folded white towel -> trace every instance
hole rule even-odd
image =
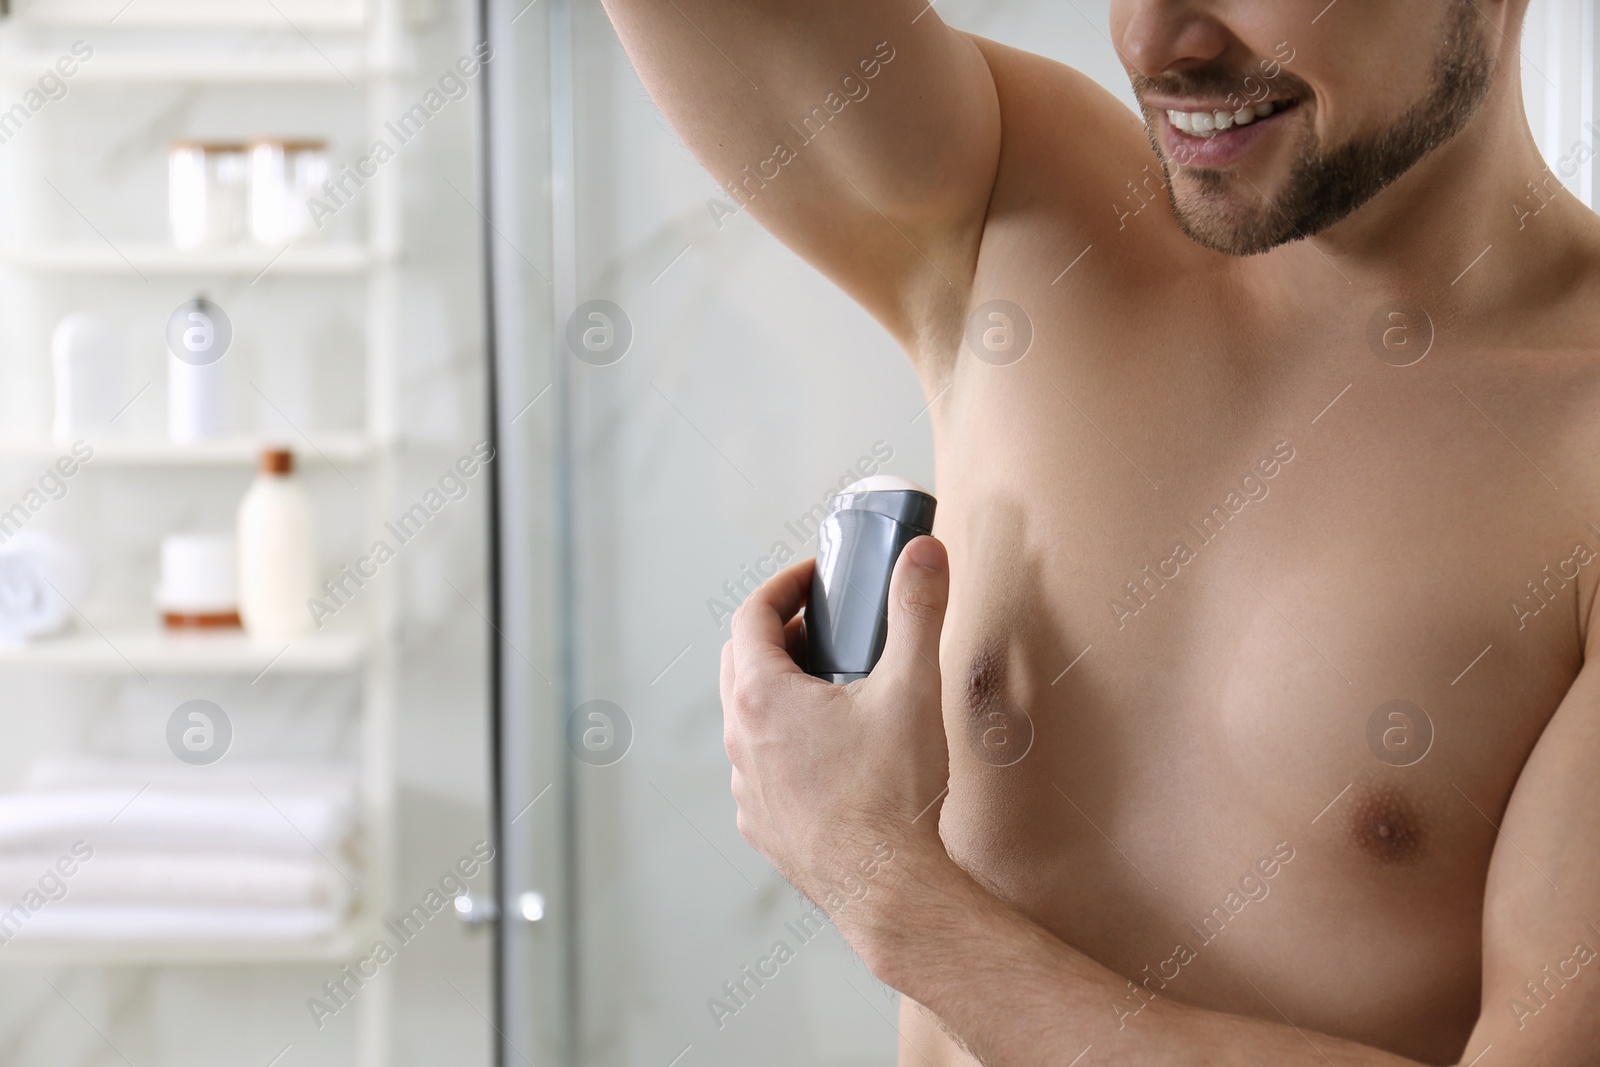
[[[201,854],[120,849],[114,845],[97,848],[89,859],[76,858],[58,868],[58,856],[47,853],[22,854],[0,853],[0,913],[32,892],[54,899],[49,906],[114,903],[280,907],[328,906],[343,913],[354,891],[346,876],[321,857],[298,859],[237,854]],[[62,868],[73,872],[61,876]]]
[[[0,794],[0,951],[8,938],[33,941],[316,940],[337,932],[356,896],[358,797],[355,777],[348,765],[234,761],[199,769],[168,760],[136,761],[70,755],[41,758],[30,767],[21,792]],[[68,857],[71,876],[59,876],[58,862]],[[80,840],[94,849],[88,859],[73,845]]]
[[[254,788],[189,791],[152,786],[135,791],[126,788],[43,791],[0,795],[0,851],[66,851],[79,838],[96,847],[111,844],[180,851],[238,851],[287,856],[324,855],[340,850],[350,838],[354,821],[354,806],[324,796],[286,791],[274,793]]]
[[[340,916],[330,908],[267,909],[163,906],[75,906],[64,902],[47,906],[18,923],[4,925],[5,912],[0,912],[0,959],[4,959],[5,929],[13,930],[10,941],[92,940],[97,941],[197,940],[240,941],[284,940],[310,940],[329,936],[339,928]]]
[[[156,759],[110,757],[78,753],[54,753],[37,756],[29,765],[18,787],[26,791],[80,788],[104,788],[129,787],[130,793],[146,785],[201,790],[228,786],[248,790],[252,784],[274,797],[281,788],[354,796],[356,770],[347,763],[308,760],[300,761],[228,759],[205,767],[185,764],[166,756]]]

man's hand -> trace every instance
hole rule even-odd
[[[791,884],[819,905],[861,895],[840,890],[876,876],[886,859],[896,881],[952,864],[938,836],[938,807],[948,780],[948,756],[941,706],[939,640],[949,592],[948,558],[943,545],[933,537],[918,537],[901,553],[890,586],[887,641],[883,656],[869,677],[841,686],[807,675],[797,664],[805,642],[801,612],[810,588],[815,561],[797,563],[769,580],[743,603],[732,621],[732,639],[723,647],[720,680],[725,746],[733,765],[732,782],[740,832]],[[843,932],[869,921],[868,909],[852,909]]]

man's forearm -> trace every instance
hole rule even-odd
[[[1248,1062],[1311,1067],[1402,1067],[1415,1061],[1341,1039],[1297,1029],[1287,1020],[1277,1023],[1195,1008],[1162,997],[1141,1010],[1137,1025],[1120,1027],[1111,1005],[1128,995],[1127,980],[1088,958],[995,897],[951,861],[902,865],[892,886],[887,886],[852,935],[865,961],[878,977],[935,1013],[988,1067],[1068,1067],[1093,1048],[1085,1063],[1129,1063],[1146,1067],[1232,1065]]]

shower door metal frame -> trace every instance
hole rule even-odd
[[[478,0],[479,32],[492,49],[482,101],[482,190],[490,436],[496,455],[490,522],[491,609],[492,827],[499,861],[495,869],[495,1064],[499,1067],[531,1063],[576,1065],[578,970],[572,775],[564,740],[565,710],[573,706],[575,666],[570,388],[562,325],[576,304],[575,118],[571,0]],[[550,178],[548,203],[537,200],[547,172]]]

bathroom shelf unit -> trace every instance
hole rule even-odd
[[[19,244],[0,249],[0,262],[38,273],[94,275],[126,273],[130,275],[196,278],[237,275],[260,281],[277,277],[332,276],[364,277],[381,257],[366,246],[355,242],[308,242],[277,248],[252,245],[224,246],[188,249],[160,243],[111,243],[78,241]]]
[[[268,691],[280,674],[359,678],[360,893],[348,928],[320,941],[17,941],[0,946],[0,966],[233,965],[352,962],[368,948],[396,907],[396,765],[394,746],[400,652],[396,578],[368,585],[349,614],[360,617],[359,628],[342,616],[321,631],[281,645],[252,641],[240,634],[170,634],[157,629],[148,604],[115,604],[127,627],[77,621],[69,634],[20,648],[0,648],[0,676],[18,671],[82,674],[133,686],[158,676],[233,676]],[[400,0],[136,0],[116,24],[98,23],[101,0],[10,0],[30,16],[0,20],[0,84],[13,99],[53,66],[69,36],[60,26],[79,24],[96,50],[69,82],[76,107],[115,108],[122,94],[104,87],[177,87],[197,96],[219,89],[231,100],[254,89],[306,88],[284,98],[327,100],[326,128],[299,131],[353,146],[384,136],[383,121],[404,108],[398,78],[413,73]],[[359,492],[340,494],[337,506],[375,535],[400,507],[397,393],[405,305],[400,276],[406,163],[396,158],[351,208],[364,216],[365,241],[308,240],[285,249],[250,245],[186,249],[146,242],[21,240],[0,249],[0,269],[70,293],[81,277],[140,290],[155,277],[251,283],[264,301],[290,299],[274,280],[325,279],[359,317],[365,342],[336,357],[360,361],[365,383],[365,423],[359,430],[323,431],[307,425],[305,438],[274,438],[294,449],[307,471],[360,462]],[[257,440],[238,439],[193,446],[110,440],[96,446],[87,470],[143,468],[141,476],[252,464]],[[354,1006],[354,1048],[346,1061],[360,1067],[388,1067],[394,981],[370,983]],[[29,175],[20,153],[35,151],[73,152],[72,143],[32,136],[8,146],[0,164]],[[62,452],[48,440],[28,439],[0,449],[0,459],[30,455],[47,462]],[[258,121],[243,108],[238,129],[206,129],[207,136],[249,137]],[[121,204],[128,212],[165,212],[165,201]],[[29,121],[42,124],[65,111],[46,110]],[[64,537],[93,537],[94,530],[62,529]],[[128,33],[142,4],[149,19]],[[38,395],[35,411],[48,412],[50,396]],[[44,356],[0,351],[2,359]],[[330,17],[290,21],[315,10]]]
[[[160,439],[89,441],[94,456],[80,466],[84,471],[105,468],[253,468],[259,461],[261,450],[269,445],[292,447],[303,470],[314,471],[333,466],[366,464],[374,459],[380,447],[362,432],[319,432],[307,437],[287,434],[276,437],[224,438],[185,445]],[[17,460],[45,464],[64,454],[71,444],[41,439],[0,441],[0,460]]]
[[[352,671],[364,666],[370,642],[365,631],[325,629],[283,643],[252,639],[237,631],[178,633],[156,629],[91,629],[81,624],[64,635],[19,646],[0,646],[0,669],[68,671],[80,674],[162,674],[207,675],[326,674]]]

